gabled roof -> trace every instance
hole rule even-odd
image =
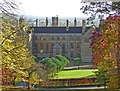
[[[82,33],[82,27],[68,27],[70,28],[64,27],[32,27],[30,28],[34,28],[34,33]]]
[[[60,44],[58,42],[57,44],[52,47],[54,48],[61,48]]]

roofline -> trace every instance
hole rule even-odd
[[[52,27],[29,27],[32,28],[65,28],[68,26],[64,27],[54,27],[50,26]],[[82,26],[75,26],[77,27],[67,27],[69,28],[82,28]],[[91,28],[91,26],[87,27],[89,26],[85,26],[88,28]]]

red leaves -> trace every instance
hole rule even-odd
[[[11,83],[12,85],[14,82],[14,76],[13,78],[11,71],[13,70],[11,69],[2,68],[2,83],[3,85],[7,85]]]
[[[92,32],[92,34],[90,38],[89,37],[90,41],[91,39],[90,48],[92,48],[93,56],[95,58],[92,58],[96,61],[94,61],[96,66],[98,64],[100,64],[98,63],[102,61],[106,61],[104,58],[104,56],[108,55],[106,56],[110,59],[109,62],[110,60],[115,61],[116,59],[116,48],[118,37],[117,38],[118,34],[119,27],[118,26],[120,22],[120,15],[111,16],[111,15],[108,17],[104,20],[103,19],[103,24],[101,24],[100,29],[102,29],[98,32],[94,29]]]

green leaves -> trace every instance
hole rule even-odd
[[[65,57],[61,55],[57,55],[54,57],[61,61],[62,65],[65,66],[69,64],[69,60]]]
[[[51,58],[45,58],[40,61],[41,64],[43,64],[48,67],[51,71],[50,74],[52,72],[52,77],[54,74],[53,73],[56,73],[57,71],[57,73],[65,68],[63,67],[69,64],[69,60],[65,57],[60,55],[56,55],[55,57]]]
[[[83,60],[80,58],[74,58],[74,65],[77,65],[78,67],[79,70],[79,66],[83,64]]]

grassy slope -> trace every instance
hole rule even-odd
[[[55,76],[54,79],[58,79],[71,78],[75,78],[88,77],[95,77],[95,74],[92,72],[98,70],[96,69],[75,69],[73,70],[64,70],[58,73],[59,74]]]

